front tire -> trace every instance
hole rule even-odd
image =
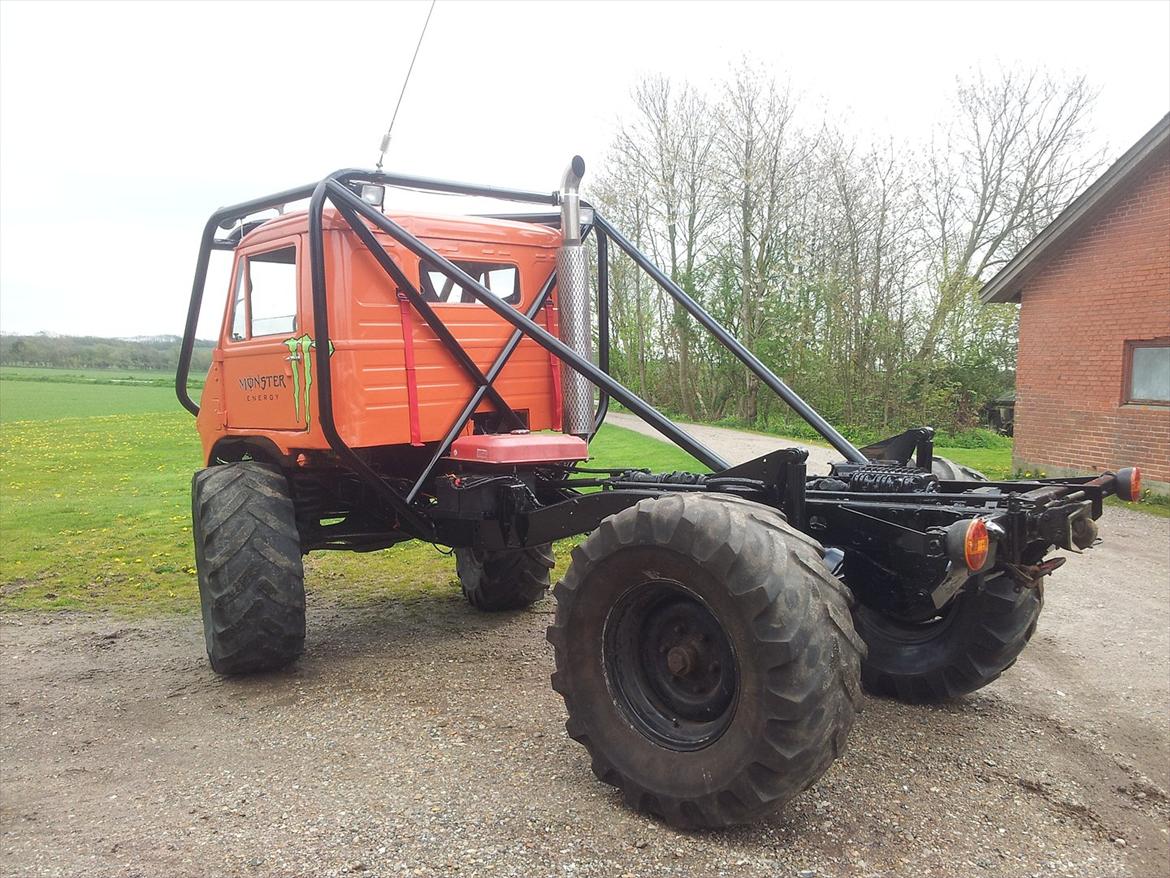
[[[1014,663],[1034,632],[1043,604],[1043,580],[1029,587],[1018,586],[1012,577],[998,571],[974,577],[938,618],[922,623],[902,623],[861,605],[854,612],[855,628],[868,645],[868,654],[862,663],[862,682],[867,691],[910,703],[938,702],[974,692],[991,683]]]
[[[302,654],[305,635],[305,598],[300,540],[287,481],[278,468],[250,460],[213,467],[196,472],[192,485],[193,529],[206,647],[212,669],[221,674],[243,674],[281,668]]]
[[[547,635],[555,650],[554,688],[563,696],[568,714],[567,732],[590,752],[595,775],[622,790],[627,804],[683,828],[716,828],[750,821],[779,807],[816,781],[842,752],[860,702],[859,661],[863,648],[849,617],[849,594],[822,564],[820,545],[791,528],[774,509],[729,496],[679,494],[647,500],[608,518],[574,551],[570,569],[554,590],[558,609]]]

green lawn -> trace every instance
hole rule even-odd
[[[963,448],[939,447],[934,450],[936,454],[977,470],[993,480],[1001,480],[1013,478],[1012,448]]]
[[[173,371],[122,369],[68,369],[2,366],[0,370],[0,421],[31,420],[65,417],[81,417],[110,414],[173,411],[176,406]],[[196,400],[203,383],[203,374],[191,376],[189,385]]]
[[[180,410],[171,390],[158,387],[75,384],[0,379],[0,607],[13,609],[106,608],[125,613],[195,610],[197,605],[189,520],[189,482],[201,455],[192,417]],[[424,593],[458,597],[452,560],[429,545],[411,543],[373,554],[316,553],[308,559],[309,585],[340,601],[364,601],[388,595],[408,598]],[[642,465],[658,470],[695,469],[698,463],[675,447],[608,425],[593,443],[594,465]],[[571,544],[566,542],[559,552],[562,570]]]
[[[179,406],[173,387],[130,385],[70,383],[55,381],[12,380],[0,377],[0,423],[129,414],[174,412]]]

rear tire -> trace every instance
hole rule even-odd
[[[206,646],[212,668],[220,674],[243,674],[280,668],[302,654],[305,635],[305,598],[300,541],[287,480],[276,467],[248,460],[197,471],[192,482],[193,531]]]
[[[774,509],[730,496],[678,494],[647,500],[606,519],[575,551],[566,577],[556,586],[557,610],[548,638],[555,648],[554,688],[565,698],[568,734],[588,749],[596,777],[621,789],[628,806],[657,815],[680,828],[714,828],[747,822],[779,807],[815,782],[842,752],[860,702],[859,661],[864,645],[852,629],[848,592],[822,565],[820,545],[790,527]]]
[[[473,548],[456,548],[455,553],[457,571],[465,597],[474,608],[487,612],[509,611],[526,608],[545,596],[550,586],[550,571],[556,565],[551,543],[538,546],[511,550],[484,550]]]
[[[860,605],[853,614],[857,631],[866,642],[869,653],[862,663],[862,682],[867,691],[910,703],[937,702],[975,692],[995,680],[1014,663],[1034,632],[1043,604],[1042,580],[1031,587],[1019,587],[1011,576],[998,572],[975,577],[935,621],[910,624],[897,621]]]
[[[938,479],[945,480],[989,481],[987,477],[979,471],[940,456],[933,456],[931,471]]]

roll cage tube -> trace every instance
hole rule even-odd
[[[235,250],[236,243],[215,238],[215,228],[261,211],[281,207],[289,203],[310,198],[321,183],[316,182],[219,209],[211,215],[203,230],[176,377],[176,390],[180,403],[195,416],[200,408],[190,397],[187,382],[197,326],[205,289],[211,250]],[[529,203],[556,205],[559,201],[556,193],[543,193],[403,175],[365,172],[359,169],[346,169],[335,172],[328,178],[345,182],[358,178],[392,187],[484,197]]]
[[[335,179],[328,178],[322,183],[331,200],[347,204],[416,255],[424,259],[475,297],[502,319],[524,330],[525,334],[596,385],[601,387],[686,451],[711,469],[718,470],[726,469],[729,464],[677,426],[650,405],[574,351],[546,330],[530,320],[492,294],[487,288],[384,215],[374,210]],[[325,290],[315,283],[313,288],[315,318],[320,322],[319,310],[326,305]],[[324,245],[322,241],[313,241],[310,233],[310,253]],[[320,225],[320,218],[310,213],[310,231],[315,221]],[[322,381],[320,401],[323,407],[326,385]],[[317,363],[323,360],[320,346],[317,350]]]

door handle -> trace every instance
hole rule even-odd
[[[289,355],[284,358],[287,361],[299,361],[303,358],[301,356],[298,352],[297,354],[293,354]]]

